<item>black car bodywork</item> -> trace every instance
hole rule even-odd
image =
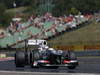
[[[66,66],[70,69],[74,69],[78,66],[78,62],[74,52],[70,51],[55,50],[48,50],[50,49],[41,51],[37,49],[38,50],[26,51],[28,52],[23,51],[19,51],[15,53],[15,63],[16,67],[24,67],[25,65],[29,65],[33,68],[46,67],[58,68],[60,66]]]

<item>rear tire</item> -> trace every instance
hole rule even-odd
[[[19,53],[19,51],[15,53],[15,63],[16,67],[24,67],[25,65],[25,54],[22,50],[22,52],[20,51]]]

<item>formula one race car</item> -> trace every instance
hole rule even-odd
[[[29,65],[33,68],[46,67],[54,68],[58,68],[60,66],[67,66],[69,70],[70,69],[74,69],[78,66],[78,62],[76,57],[74,53],[74,52],[69,51],[55,50],[53,48],[49,48],[47,45],[47,42],[44,40],[28,40],[28,45],[36,45],[34,46],[38,45],[39,46],[36,50],[36,48],[32,50],[21,51],[17,51],[15,54],[15,63],[16,67],[24,67],[25,65]]]

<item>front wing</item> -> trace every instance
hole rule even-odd
[[[52,66],[78,66],[78,61],[76,60],[64,60],[63,63],[57,64],[51,64],[50,61],[46,60],[37,60],[39,61],[34,61],[33,64],[33,66],[49,66],[47,67]]]

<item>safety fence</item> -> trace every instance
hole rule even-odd
[[[51,47],[58,50],[66,50],[79,51],[89,51],[96,50],[100,50],[100,45],[70,45],[72,46],[64,45],[50,45],[50,47]],[[0,52],[5,51],[3,52],[8,51],[14,51],[25,50],[25,47],[21,48],[15,48],[7,47],[5,48],[0,48]]]
[[[84,57],[89,56],[93,56],[91,57],[96,56],[100,56],[100,50],[92,50],[94,49],[90,50],[91,49],[87,50],[83,50],[85,51],[79,50],[81,51],[74,51],[77,57],[83,57],[86,56]],[[7,51],[3,51],[1,52],[0,50],[0,58],[15,57],[14,56],[16,51],[19,50],[20,52],[20,49],[14,49]],[[68,46],[67,48],[69,48]],[[71,46],[70,45],[70,47],[71,47]],[[67,49],[66,48],[66,50],[67,50]]]
[[[69,46],[63,46],[59,45],[61,46],[57,45],[55,46],[51,46],[55,49],[60,50],[71,50],[75,52],[76,56],[80,57],[80,56],[84,57],[85,56],[100,56],[100,45],[92,45],[94,46],[90,45],[83,45]],[[10,57],[14,57],[15,52],[18,51],[24,50],[25,52],[25,48],[0,48],[0,58]]]

